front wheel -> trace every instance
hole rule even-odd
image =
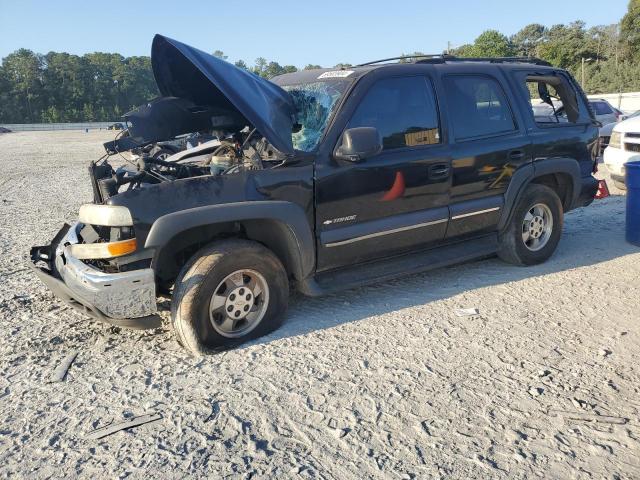
[[[526,189],[524,193],[515,206],[510,222],[504,231],[500,234],[498,256],[505,261],[519,265],[533,265],[542,263],[552,256],[560,240],[563,224],[563,209],[561,201],[555,191],[545,185],[531,184]]]
[[[221,241],[201,249],[182,270],[175,285],[171,309],[173,326],[180,343],[194,354],[200,355],[208,351],[236,345],[243,341],[261,336],[275,329],[282,323],[288,302],[288,281],[285,269],[279,259],[269,250],[257,243],[239,239]]]

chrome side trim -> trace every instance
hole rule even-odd
[[[352,243],[359,241],[377,237],[409,230],[443,223],[449,220],[445,218],[438,220],[396,228],[394,229],[377,232],[340,241],[325,244],[326,247],[334,247]]]
[[[457,215],[452,217],[452,220],[455,220],[472,216],[478,215],[495,211],[500,210],[501,207],[495,207],[491,208],[478,211]]]

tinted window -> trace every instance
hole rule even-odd
[[[595,112],[596,115],[602,115],[611,114],[612,110],[608,104],[604,102],[590,102],[591,107],[592,107]]]
[[[356,110],[347,128],[368,126],[377,128],[383,140],[384,150],[403,147],[435,144],[440,142],[437,111],[434,94],[431,84],[424,77],[417,76],[413,77],[393,78],[381,80],[375,83],[367,93]]]
[[[447,100],[456,138],[461,139],[504,133],[515,130],[515,126],[509,106],[505,96],[497,81],[483,76],[449,76],[444,78],[447,95]]]

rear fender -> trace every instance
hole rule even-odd
[[[578,161],[572,158],[564,157],[556,157],[539,160],[536,160],[519,168],[514,174],[509,184],[505,197],[505,205],[498,226],[499,232],[505,229],[511,219],[512,213],[515,206],[528,185],[537,178],[550,174],[566,174],[571,177],[572,187],[569,205],[574,205],[581,191],[581,176],[580,167]]]

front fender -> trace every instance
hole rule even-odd
[[[249,225],[258,225],[262,222],[269,221],[278,225],[276,236],[286,243],[286,247],[283,251],[295,277],[301,279],[311,275],[315,266],[315,246],[314,237],[311,226],[303,209],[294,203],[285,201],[250,201],[197,207],[167,214],[157,219],[153,224],[146,239],[145,248],[155,250],[154,263],[163,253],[163,248],[174,238],[181,233],[194,228],[231,222],[245,222]]]

